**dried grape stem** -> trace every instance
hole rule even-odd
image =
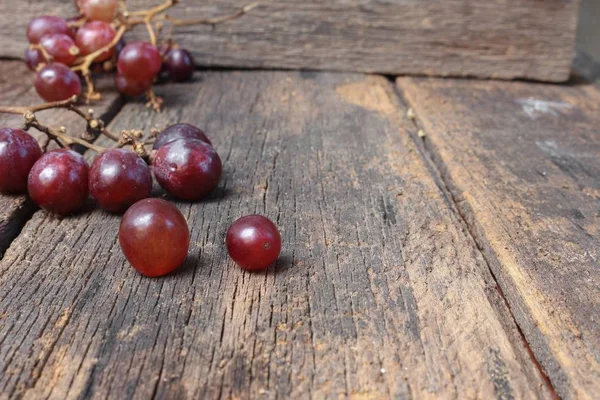
[[[88,146],[84,143],[90,144],[87,141],[77,138],[72,137],[63,133],[54,131],[47,127],[41,125],[35,116],[35,112],[52,109],[63,108],[75,113],[85,120],[88,128],[106,136],[112,140],[118,142],[119,138],[110,133],[104,126],[104,122],[100,119],[94,118],[91,110],[87,113],[78,108],[74,105],[77,101],[77,96],[73,96],[66,100],[46,103],[28,107],[14,107],[0,106],[0,113],[20,114],[24,116],[26,122],[25,127],[33,127],[47,134],[49,138],[55,141],[64,147],[65,143],[68,145],[75,143],[81,144],[92,149],[99,149],[101,148],[93,145]]]
[[[64,147],[74,144],[79,144],[89,149],[101,153],[109,149],[91,144],[84,140],[74,137],[68,135],[63,127],[57,130],[48,127],[39,123],[32,112],[28,112],[24,114],[25,124],[25,128],[26,130],[32,127],[46,134],[48,137]]]

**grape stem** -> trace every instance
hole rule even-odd
[[[79,144],[95,151],[104,151],[106,149],[90,144],[88,141],[70,136],[61,130],[54,130],[39,123],[35,114],[37,112],[52,109],[62,108],[73,112],[85,120],[87,124],[87,132],[89,137],[93,139],[99,134],[103,134],[115,142],[120,142],[119,138],[109,132],[101,119],[94,118],[93,114],[93,110],[89,109],[87,113],[75,106],[77,100],[77,96],[73,96],[66,100],[46,103],[28,107],[16,107],[0,106],[0,113],[20,114],[24,116],[25,120],[25,128],[33,127],[47,135],[48,141],[44,142],[43,147],[46,148],[50,140],[56,141],[62,148],[66,145]]]
[[[184,20],[173,18],[163,13],[180,1],[178,0],[166,0],[164,3],[146,10],[134,11],[132,12],[128,11],[123,3],[122,8],[115,19],[114,23],[119,27],[114,38],[109,44],[86,56],[79,58],[71,69],[76,72],[80,72],[85,80],[87,89],[85,96],[87,104],[91,101],[100,99],[100,93],[96,92],[94,87],[94,83],[91,77],[90,67],[96,58],[116,46],[126,31],[132,29],[134,26],[143,24],[146,28],[152,45],[157,46],[157,34],[152,25],[153,20],[157,22],[157,31],[159,35],[164,21],[171,25],[171,30],[175,26],[197,25],[201,24],[210,25],[215,25],[239,18],[258,6],[259,3],[251,3],[241,8],[232,14],[216,17],[191,20]],[[155,96],[153,92],[148,92],[149,105],[158,112],[160,109],[161,99]],[[86,21],[85,17],[71,23],[71,26],[82,26]],[[39,46],[38,46],[46,58],[47,52]],[[77,6],[80,7],[79,1]]]

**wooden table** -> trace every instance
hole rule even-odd
[[[38,210],[24,198],[0,197],[0,247],[5,251],[0,264],[0,398],[339,398],[372,399],[390,398],[525,399],[537,398],[594,399],[600,395],[600,92],[595,84],[576,78],[566,85],[420,78],[388,78],[362,74],[267,71],[198,72],[193,83],[163,85],[157,91],[165,98],[166,110],[159,114],[109,93],[96,108],[113,130],[158,128],[181,120],[205,128],[224,162],[225,172],[218,189],[202,203],[176,203],[189,222],[192,238],[188,257],[180,271],[161,279],[145,279],[127,264],[116,240],[120,217],[91,207],[81,215],[60,219]],[[276,221],[283,235],[283,252],[276,265],[264,273],[244,273],[228,259],[222,239],[232,220],[250,213],[261,213]],[[0,104],[36,104],[25,67],[16,61],[0,62]],[[77,121],[63,113],[47,112],[41,116],[49,124],[73,127]],[[1,116],[1,126],[18,126],[20,118]]]

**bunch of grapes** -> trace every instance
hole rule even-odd
[[[89,167],[82,155],[68,148],[62,148],[44,153],[35,139],[22,129],[0,128],[0,192],[4,194],[28,194],[37,205],[49,212],[63,216],[79,212],[86,205],[90,193],[101,208],[114,213],[124,213],[119,232],[119,242],[126,257],[133,267],[146,276],[161,276],[169,273],[181,265],[189,250],[189,229],[184,217],[173,204],[161,199],[150,198],[153,184],[152,173],[161,187],[175,198],[190,201],[201,200],[218,185],[222,172],[222,161],[205,133],[194,125],[179,123],[168,127],[158,134],[153,144],[153,154],[146,161],[134,151],[123,148],[105,149]],[[280,254],[281,240],[278,230],[272,222],[261,216],[248,216],[236,221],[227,232],[226,239],[227,250],[237,264],[248,270],[261,270],[272,264]]]
[[[177,0],[171,0],[150,10],[129,13],[118,0],[75,0],[80,15],[66,19],[55,16],[42,16],[32,19],[27,28],[27,36],[30,43],[24,54],[26,64],[31,70],[36,72],[35,87],[38,93],[45,101],[52,102],[65,100],[73,96],[79,96],[82,90],[81,77],[87,83],[86,101],[99,98],[99,94],[95,92],[91,75],[92,71],[113,72],[115,84],[118,91],[126,96],[135,97],[147,93],[152,107],[159,109],[161,99],[156,99],[151,90],[153,82],[161,75],[178,82],[190,80],[194,70],[194,61],[189,51],[180,47],[169,38],[159,45],[155,31],[151,23],[155,19],[160,19],[158,28],[167,20],[174,25],[181,25],[194,23],[208,23],[212,20],[184,21],[172,20],[160,13],[175,4]],[[123,38],[123,34],[137,25],[147,26],[150,42],[136,41],[127,44]]]

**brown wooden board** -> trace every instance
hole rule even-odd
[[[524,78],[548,81],[564,81],[568,79],[575,38],[577,12],[579,0],[555,0],[533,1],[511,0],[378,1],[372,0],[348,0],[321,1],[289,0],[284,2],[264,1],[247,16],[218,26],[191,26],[177,28],[175,39],[194,52],[198,65],[258,68],[316,69],[406,74],[508,78]],[[47,13],[68,16],[75,15],[72,1],[46,0],[37,2],[22,2],[4,1],[0,3],[0,37],[4,37],[0,51],[0,56],[22,57],[26,46],[25,29],[30,18]],[[230,14],[249,2],[237,0],[216,0],[211,2],[183,1],[169,12],[173,16],[190,19]],[[161,0],[128,0],[129,9],[134,10],[158,4]],[[136,37],[148,40],[145,31],[141,26]]]
[[[191,228],[191,249],[180,271],[159,279],[144,278],[127,265],[116,240],[120,217],[96,210],[61,220],[39,210],[0,261],[0,392],[7,397],[268,398],[524,398],[548,398],[552,395],[530,357],[484,260],[406,130],[413,129],[388,80],[380,77],[290,72],[212,73],[198,75],[198,83],[160,88],[169,106],[161,115],[147,110],[142,104],[128,103],[113,121],[112,130],[161,127],[170,122],[187,121],[205,128],[224,161],[225,175],[218,189],[201,203],[178,203]],[[258,212],[273,219],[282,231],[283,251],[279,261],[265,273],[246,273],[227,258],[223,241],[226,229],[237,217]]]
[[[33,73],[27,69],[23,62],[17,61],[2,61],[0,65],[0,104],[4,106],[28,106],[40,104],[44,102],[37,94],[33,86]],[[0,195],[0,257],[11,242],[18,234],[24,223],[30,218],[36,207],[26,196],[14,196]],[[85,130],[85,122],[74,114],[63,110],[50,110],[37,113],[39,120],[45,125],[54,127],[63,126],[71,133]],[[99,80],[100,86],[104,94],[103,99],[92,106],[97,116],[107,121],[114,115],[122,104],[120,96],[114,90],[110,91],[107,80]],[[6,127],[17,128],[23,126],[23,117],[19,115],[0,113],[0,128]],[[39,140],[45,139],[45,135],[31,128],[30,133]]]
[[[397,84],[414,110],[425,137],[425,145],[436,162],[460,212],[483,252],[535,356],[549,376],[558,394],[564,398],[594,399],[600,394],[600,250],[600,111],[600,91],[596,85],[580,83],[569,86],[557,86],[521,83],[460,81],[400,78]]]

